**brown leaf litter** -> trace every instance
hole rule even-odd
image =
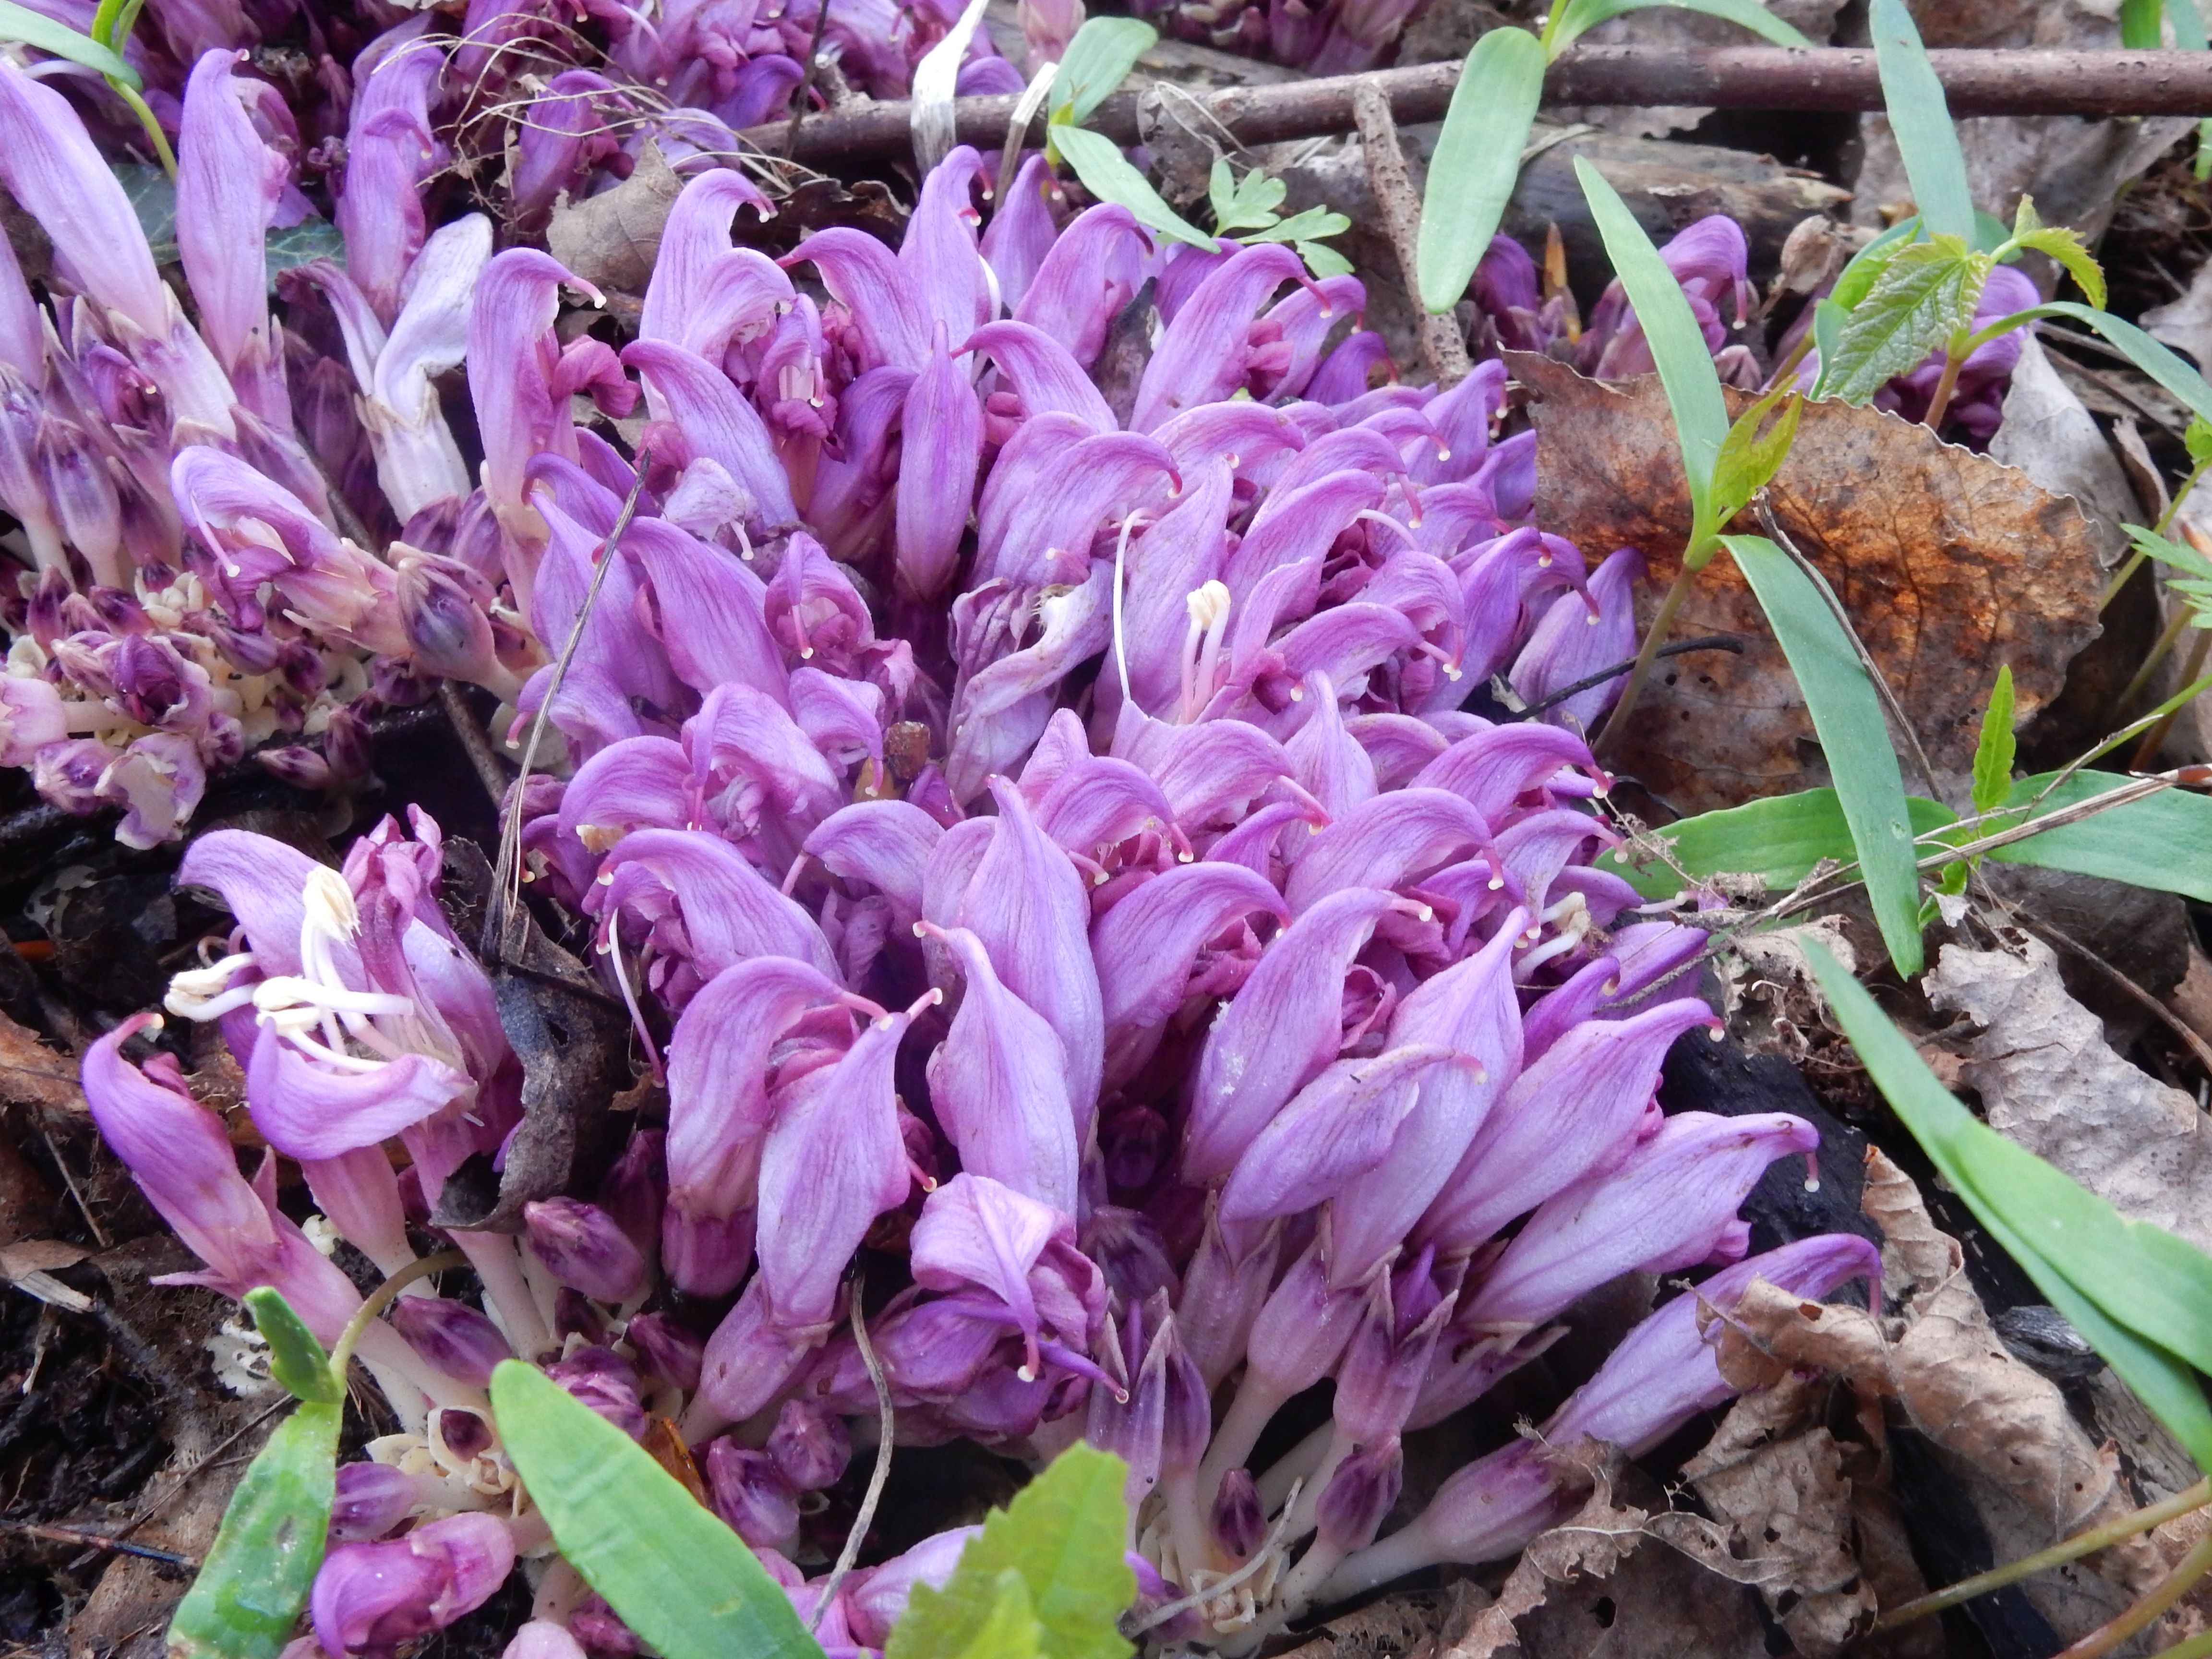
[[[1766,493],[1781,529],[1826,579],[1905,709],[1938,773],[1969,768],[1996,664],[2010,663],[2022,723],[2059,692],[2069,661],[2096,635],[2100,572],[2097,537],[2074,501],[2040,490],[2022,473],[1942,440],[1924,427],[1872,409],[1826,401],[1806,404],[1791,452]],[[1724,555],[1701,573],[1674,625],[1677,636],[1732,633],[1746,642],[1741,656],[1710,653],[1674,662],[1656,674],[1632,720],[1622,763],[1650,790],[1685,814],[1826,782],[1802,695],[1746,581]],[[1509,353],[1513,375],[1533,391],[1539,444],[1537,519],[1597,558],[1624,544],[1640,550],[1651,569],[1638,609],[1648,617],[1678,568],[1691,518],[1672,420],[1657,377],[1600,384],[1547,357]],[[1730,412],[1740,415],[1753,399],[1729,392]]]

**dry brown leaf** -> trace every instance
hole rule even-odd
[[[1733,1528],[1737,1559],[1764,1570],[1761,1584],[1777,1619],[1808,1659],[1830,1659],[1869,1628],[1879,1608],[1856,1559],[1852,1483],[1844,1473],[1842,1451],[1827,1429],[1816,1427],[1789,1437],[1750,1446],[1709,1447],[1684,1471],[1709,1509]]]
[[[1393,1656],[1432,1651],[1443,1633],[1463,1626],[1465,1615],[1462,1611],[1471,1599],[1480,1601],[1482,1593],[1474,1585],[1462,1583],[1447,1589],[1396,1592],[1324,1622],[1279,1659],[1392,1659]]]
[[[78,1112],[85,1109],[76,1064],[70,1057],[46,1046],[33,1032],[0,1012],[0,1100],[14,1104]]]
[[[1767,493],[1780,526],[1827,579],[1913,721],[1939,772],[1968,768],[1996,665],[2011,664],[2021,722],[2057,694],[2069,659],[2096,635],[2100,568],[2096,536],[2074,501],[2040,491],[2025,476],[1880,410],[1829,401],[1806,405],[1791,453]],[[1723,556],[1703,571],[1675,623],[1675,636],[1732,633],[1746,642],[1741,657],[1711,653],[1674,660],[1655,675],[1631,724],[1624,763],[1652,791],[1686,814],[1826,781],[1796,680],[1741,576]],[[1621,545],[1638,547],[1652,569],[1639,609],[1648,617],[1678,568],[1690,516],[1671,417],[1656,376],[1615,386],[1592,381],[1545,357],[1510,353],[1511,372],[1539,395],[1533,414],[1540,436],[1536,520],[1598,557]],[[1741,413],[1751,399],[1729,393],[1731,412]]]
[[[2120,459],[2081,401],[2060,376],[2031,330],[2022,331],[2022,349],[2002,403],[2002,423],[1987,449],[1990,458],[2022,472],[2049,494],[2071,496],[2081,506],[2097,536],[2104,564],[2109,568],[2125,556],[2130,543],[2122,525],[2140,520],[2142,509]]]
[[[2112,1447],[2094,1444],[2075,1421],[2058,1389],[2005,1350],[1964,1272],[1958,1244],[1933,1226],[1911,1181],[1877,1151],[1870,1151],[1864,1208],[1888,1235],[1884,1263],[1892,1287],[1910,1286],[1904,1316],[1887,1334],[1863,1310],[1805,1303],[1762,1282],[1747,1290],[1735,1316],[1741,1333],[1760,1351],[1801,1368],[1820,1368],[1863,1393],[1887,1395],[1968,1482],[1999,1560],[2026,1554],[2090,1525],[2117,1518],[2134,1508]],[[2039,1611],[2069,1639],[2111,1617],[2164,1572],[2165,1555],[2156,1544],[2137,1538],[2065,1571],[2043,1575],[2027,1588]]]
[[[548,251],[575,276],[604,289],[641,294],[652,271],[669,212],[684,183],[665,162],[656,143],[647,140],[629,177],[605,191],[575,201],[564,199],[555,207],[546,233]]]
[[[1441,1659],[1486,1659],[1520,1644],[1515,1624],[1542,1605],[1559,1586],[1607,1579],[1638,1547],[1648,1515],[1644,1510],[1615,1503],[1609,1474],[1600,1468],[1590,1496],[1574,1515],[1557,1527],[1538,1535],[1526,1547],[1493,1602],[1474,1617],[1466,1633]]]
[[[1630,1557],[1611,1577],[1554,1587],[1545,1604],[1523,1619],[1520,1630],[1522,1659],[1767,1659],[1766,1633],[1747,1591],[1672,1549],[1646,1547]]]
[[[1925,983],[1931,1002],[1941,1011],[1965,1015],[1982,1030],[1966,1052],[1965,1081],[1979,1092],[1990,1125],[2051,1163],[2129,1216],[2172,1231],[2203,1248],[2212,1248],[2212,1133],[2191,1097],[2152,1078],[2112,1050],[2100,1020],[2065,992],[2053,951],[2039,939],[2026,936],[2018,952],[1945,947]]]

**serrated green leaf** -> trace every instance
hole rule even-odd
[[[1127,17],[1091,17],[1079,28],[1060,63],[1048,95],[1048,106],[1053,112],[1066,112],[1076,124],[1085,121],[1121,84],[1142,55],[1158,42],[1158,32],[1151,25]]]
[[[1673,416],[1694,515],[1689,552],[1694,557],[1720,528],[1713,510],[1713,476],[1730,423],[1709,347],[1677,280],[1613,187],[1586,158],[1577,156],[1573,165],[1617,276],[1644,331]]]
[[[1215,240],[1186,222],[1166,204],[1137,168],[1129,163],[1112,140],[1084,128],[1063,124],[1051,129],[1058,149],[1092,197],[1127,207],[1139,222],[1164,236],[1212,252],[1217,246]]]
[[[1568,0],[1560,22],[1549,32],[1549,54],[1554,58],[1589,29],[1620,15],[1664,4],[1735,23],[1781,46],[1804,48],[1815,44],[1789,23],[1775,15],[1755,0]]]
[[[1545,48],[1534,35],[1519,28],[1502,27],[1482,35],[1468,55],[1428,168],[1417,250],[1417,283],[1420,302],[1429,312],[1441,313],[1457,304],[1493,238],[1517,179],[1521,157],[1540,99],[1546,62]]]
[[[1008,1568],[998,1576],[995,1600],[988,1620],[959,1655],[959,1659],[1041,1659],[1044,1633],[1033,1612],[1026,1586],[1019,1572]]]
[[[1875,919],[1893,962],[1901,975],[1917,975],[1923,963],[1917,858],[1900,773],[1878,694],[1834,612],[1811,576],[1763,536],[1723,538],[1762,607],[1797,681],[1837,789]]]
[[[1919,216],[1930,234],[1952,235],[1970,245],[1976,240],[1977,224],[1965,162],[1942,83],[1931,65],[1905,0],[1872,0],[1869,20],[1889,124],[1900,152]]]
[[[2015,702],[2014,682],[2008,663],[2001,665],[1983,719],[1972,770],[1972,798],[1976,813],[1987,813],[2003,805],[2010,793],[2012,769],[2017,748],[2013,726]]]
[[[1783,387],[1763,398],[1734,422],[1723,442],[1716,465],[1712,488],[1714,519],[1722,525],[1730,520],[1774,476],[1790,452],[1802,410],[1802,400],[1791,388]]]
[[[0,40],[14,40],[83,66],[137,91],[143,86],[141,78],[116,52],[91,37],[10,0],[0,0]]]
[[[1856,404],[1866,403],[1893,377],[1910,371],[1961,329],[1972,327],[1986,272],[1978,257],[1956,239],[1944,236],[1904,247],[1888,262],[1863,300],[1851,311],[1838,337],[1834,362],[1824,365],[1822,392]]]
[[[1296,250],[1305,262],[1311,274],[1319,279],[1351,273],[1354,268],[1351,261],[1336,250],[1321,243],[1302,241],[1296,244]]]
[[[1885,1098],[1973,1213],[2064,1314],[2089,1313],[2084,1333],[2114,1368],[2158,1413],[2201,1467],[2212,1468],[2212,1412],[2184,1362],[2203,1365],[2212,1354],[2212,1258],[2170,1233],[2122,1217],[2110,1204],[1973,1116],[1944,1087],[1864,989],[1815,942],[1807,940],[1805,951],[1834,1016]]]
[[[343,1407],[338,1403],[312,1401],[300,1405],[275,1431],[240,1480],[193,1584],[179,1605],[166,1638],[168,1659],[272,1659],[288,1643],[324,1556],[334,1492],[336,1453]]]
[[[2067,228],[2044,227],[2011,239],[2021,247],[2042,252],[2061,264],[2080,286],[2092,305],[2101,307],[2106,298],[2106,281],[2101,268],[2077,232]]]
[[[1828,296],[1847,311],[1858,304],[1866,295],[1895,253],[1918,236],[1921,228],[1917,216],[1908,217],[1875,236],[1847,262]]]
[[[271,1375],[278,1383],[302,1401],[336,1405],[343,1402],[343,1384],[332,1372],[329,1359],[316,1337],[273,1287],[262,1286],[248,1291],[243,1300],[270,1352]]]
[[[821,1659],[821,1649],[805,1630],[785,1594],[735,1532],[705,1509],[638,1443],[530,1365],[510,1359],[494,1371],[489,1391],[503,1445],[564,1557],[642,1639],[667,1659]]]
[[[906,1614],[890,1633],[885,1659],[939,1659],[964,1653],[989,1622],[999,1603],[1000,1577],[1011,1570],[1024,1582],[1051,1659],[1125,1659],[1132,1650],[1115,1623],[1135,1594],[1135,1581],[1124,1557],[1128,1518],[1124,1491],[1127,1467],[1121,1459],[1079,1443],[1063,1453],[1005,1508],[986,1517],[982,1534],[969,1542],[941,1592],[917,1584]]]
[[[1347,216],[1322,207],[1313,207],[1273,223],[1240,240],[1249,243],[1266,241],[1302,241],[1340,234],[1351,228]]]

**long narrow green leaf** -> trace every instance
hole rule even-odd
[[[1844,864],[1855,859],[1850,829],[1835,790],[1824,787],[1754,800],[1743,805],[1699,814],[1664,826],[1657,831],[1672,843],[1670,857],[1693,882],[1723,874],[1757,877],[1772,891],[1787,891],[1826,860]],[[1607,853],[1601,860],[1604,869],[1624,876],[1647,898],[1665,899],[1680,891],[1683,883],[1668,864],[1656,861],[1637,866],[1617,853]],[[1905,803],[1916,837],[1957,823],[1957,814],[1936,802],[1910,795]]]
[[[2157,49],[2163,43],[2161,25],[2165,9],[2163,0],[2121,0],[2119,20],[2122,47],[2128,50]]]
[[[0,0],[0,40],[14,40],[78,64],[137,91],[143,84],[141,78],[118,53],[89,36],[9,0]]]
[[[1723,538],[1761,605],[1796,678],[1828,763],[1863,872],[1876,921],[1897,971],[1908,976],[1919,972],[1923,963],[1917,859],[1900,773],[1878,694],[1836,616],[1812,579],[1772,543],[1761,536]]]
[[[1814,44],[1792,26],[1767,10],[1758,0],[1568,0],[1565,16],[1552,34],[1550,52],[1555,58],[1589,29],[1616,16],[1654,6],[1665,5],[1718,18],[1738,25],[1778,46],[1804,48]]]
[[[1072,40],[1057,71],[1048,100],[1048,107],[1055,113],[1067,109],[1074,123],[1080,125],[1120,86],[1143,53],[1158,43],[1158,32],[1151,25],[1127,17],[1093,17],[1084,22]]]
[[[167,1634],[168,1659],[271,1659],[286,1645],[322,1561],[334,1496],[336,1454],[343,1408],[339,1403],[317,1401],[301,1404],[277,1428],[246,1469],[226,1508],[219,1530],[191,1588],[179,1606]]]
[[[2063,317],[2090,327],[2125,355],[2131,363],[2185,404],[2197,416],[2212,422],[2212,387],[2200,373],[2167,347],[2133,325],[2106,312],[2072,301],[2052,301],[2011,314],[1978,331],[1978,335],[1994,337],[2030,321],[2050,317]]]
[[[1157,192],[1141,172],[1127,161],[1117,144],[1105,136],[1079,126],[1058,123],[1048,129],[1052,142],[1093,198],[1124,206],[1147,228],[1210,252],[1216,249],[1216,240],[1182,218]]]
[[[2166,14],[2172,27],[2176,47],[2181,49],[2203,51],[2208,48],[2208,36],[2203,14],[2197,0],[2170,0],[2166,8]]]
[[[1519,28],[1502,27],[1482,35],[1468,55],[1429,166],[1417,250],[1417,281],[1421,303],[1430,313],[1446,313],[1460,300],[1496,233],[1517,179],[1521,158],[1540,98],[1546,61],[1544,48],[1534,35]]]
[[[1893,1109],[1982,1224],[2175,1434],[2202,1467],[2212,1469],[2212,1412],[2185,1363],[2185,1351],[2212,1340],[2212,1260],[2167,1234],[2150,1243],[2159,1230],[2124,1219],[2110,1205],[1972,1116],[1942,1085],[1869,994],[1816,942],[1806,941],[1806,956],[1840,1026]],[[2147,1336],[2136,1317],[2154,1304],[2162,1340]],[[2184,1272],[2169,1244],[2192,1252],[2197,1267]]]
[[[733,1531],[704,1508],[641,1447],[532,1366],[506,1360],[495,1370],[489,1391],[502,1442],[566,1559],[643,1640],[667,1659],[820,1659],[821,1649],[801,1625],[786,1595]]]
[[[1972,768],[1972,800],[1977,812],[1989,812],[2002,805],[2009,795],[2016,744],[2013,728],[2015,703],[2014,686],[2008,664],[2001,665],[1984,717]]]
[[[1730,423],[1709,348],[1680,284],[1616,191],[1586,158],[1576,157],[1576,171],[1615,272],[1646,336],[1674,417],[1693,512],[1691,551],[1695,554],[1721,527],[1713,520],[1712,478]]]
[[[1870,23],[1889,123],[1899,149],[1919,216],[1929,233],[1956,235],[1971,246],[1976,239],[1976,222],[1963,154],[1950,117],[1943,88],[1931,65],[1905,0],[1872,0]]]
[[[1998,850],[1991,855],[2001,860],[2075,872],[2212,902],[2212,798],[2170,788]],[[2038,811],[2045,815],[2109,791],[2124,781],[2112,774],[2083,770],[2054,790]],[[2022,808],[2039,796],[2056,775],[2048,773],[2014,782],[2007,804]]]
[[[275,1288],[262,1285],[248,1291],[243,1300],[270,1352],[271,1374],[279,1383],[303,1402],[339,1405],[344,1399],[343,1385],[332,1371],[328,1358],[312,1332]]]

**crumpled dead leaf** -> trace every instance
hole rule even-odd
[[[1826,401],[1806,405],[1791,453],[1766,494],[1780,527],[1827,579],[1914,723],[1932,764],[1942,773],[1968,769],[1996,665],[2010,663],[2022,723],[2060,690],[2069,660],[2096,635],[2100,570],[2096,535],[2074,501],[2043,492],[2021,473],[1881,410]],[[1710,653],[1673,660],[1656,672],[1632,720],[1623,765],[1655,793],[1686,814],[1827,781],[1796,680],[1743,578],[1723,556],[1703,571],[1675,623],[1676,637],[1731,633],[1746,642],[1742,655]],[[1599,558],[1620,545],[1637,547],[1652,568],[1638,610],[1648,617],[1678,567],[1691,516],[1672,422],[1657,377],[1601,385],[1541,356],[1508,354],[1511,374],[1534,392],[1539,451],[1536,520]],[[1747,394],[1729,394],[1732,415],[1750,406]]]
[[[605,191],[577,200],[563,199],[555,206],[545,232],[549,252],[574,276],[601,289],[641,294],[650,276],[669,212],[685,182],[668,166],[656,142],[647,140],[629,177]]]
[[[74,1060],[43,1043],[33,1032],[0,1012],[0,1100],[12,1104],[80,1113],[86,1109]]]
[[[2094,1444],[2075,1420],[2059,1389],[2007,1352],[1965,1273],[1958,1242],[1936,1229],[1911,1180],[1877,1151],[1869,1151],[1863,1208],[1884,1231],[1887,1290],[1904,1292],[1905,1313],[1887,1329],[1865,1310],[1808,1303],[1762,1282],[1746,1291],[1719,1351],[1723,1371],[1754,1381],[1771,1376],[1773,1362],[1826,1371],[1869,1399],[1892,1400],[1968,1485],[2000,1560],[2026,1554],[2089,1526],[2119,1517],[2134,1508],[2112,1446]],[[2165,1572],[2167,1559],[2157,1544],[2138,1538],[2031,1582],[2027,1591],[2042,1615],[2070,1640],[2113,1616]]]
[[[2072,497],[2081,507],[2097,537],[2106,568],[2117,565],[2130,548],[2123,524],[2141,521],[2142,509],[2120,460],[2082,402],[2053,368],[2048,356],[2029,331],[2025,331],[2021,354],[2002,404],[2002,423],[1987,449],[1990,458],[2017,469],[2049,493]]]
[[[2203,1248],[2212,1249],[2212,1134],[2191,1096],[2156,1080],[2112,1050],[2098,1018],[2070,996],[2061,982],[2057,957],[2042,940],[2028,936],[2018,952],[1945,946],[1924,987],[1937,1010],[1966,1016],[1982,1030],[1965,1050],[1964,1081],[1979,1092],[1990,1125],[2051,1163],[2129,1216],[2171,1231]]]

